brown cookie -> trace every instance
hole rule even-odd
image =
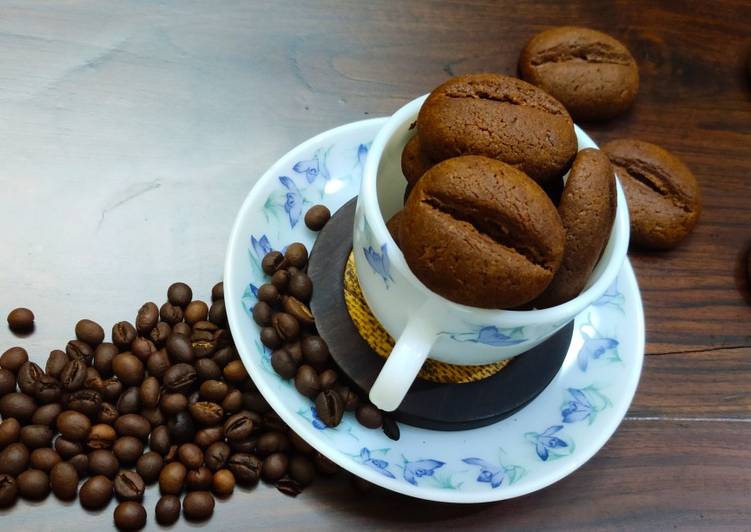
[[[626,196],[630,215],[631,233],[631,242],[638,246],[653,249],[669,249],[675,246],[692,231],[698,220],[701,209],[701,197],[698,184],[693,174],[681,161],[659,146],[647,142],[631,139],[618,139],[608,143],[602,148],[611,160]]]
[[[419,135],[416,134],[408,141],[404,148],[402,153],[401,164],[403,174],[410,185],[414,185],[417,181],[434,163],[425,156],[420,144]]]
[[[616,212],[616,193],[614,172],[611,164],[604,152],[589,148],[579,152],[573,164],[565,186],[558,211],[566,233],[565,249],[561,265],[551,283],[543,293],[533,304],[536,308],[545,308],[561,304],[574,298],[583,290],[609,239]]]
[[[417,121],[421,148],[428,159],[436,162],[461,155],[470,154],[491,157],[516,167],[541,184],[564,173],[577,152],[577,141],[571,118],[563,105],[545,92],[521,80],[503,75],[486,73],[455,77],[442,84],[431,93],[420,110]]]
[[[462,156],[444,161],[431,168],[416,184],[403,211],[399,231],[400,247],[411,269],[420,280],[433,291],[455,302],[482,308],[508,308],[518,306],[538,296],[550,282],[562,259],[565,235],[558,213],[543,190],[520,170],[496,160],[479,156]]]
[[[401,210],[396,213],[387,221],[386,225],[389,232],[395,242],[399,247],[399,228],[403,210]]]
[[[519,70],[522,78],[543,89],[561,102],[576,120],[603,120],[619,115],[628,109],[636,97],[639,86],[639,76],[637,64],[630,52],[621,42],[602,32],[580,27],[560,27],[544,31],[534,36],[523,49],[519,61]]]

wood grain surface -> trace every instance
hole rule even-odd
[[[496,504],[461,506],[421,502],[377,490],[359,495],[344,478],[321,481],[293,501],[264,485],[220,503],[209,526],[233,531],[251,528],[314,529],[489,528],[511,530],[751,530],[751,291],[743,262],[751,244],[751,6],[745,0],[520,2],[483,0],[215,1],[184,0],[99,2],[92,0],[36,1],[7,0],[0,5],[0,223],[0,311],[24,304],[36,310],[37,333],[21,340],[0,326],[0,346],[26,345],[38,362],[71,337],[75,320],[86,316],[107,324],[132,317],[145,300],[161,301],[170,282],[185,279],[203,298],[221,275],[226,240],[236,211],[255,180],[277,158],[303,140],[323,130],[361,118],[385,115],[454,74],[482,71],[515,73],[519,50],[533,33],[553,25],[584,25],[605,31],[624,41],[639,61],[642,89],[630,113],[605,124],[582,124],[598,143],[629,135],[659,144],[681,157],[699,178],[705,207],[696,232],[674,252],[630,253],[645,302],[648,354],[641,384],[627,419],[600,453],[573,475],[535,494]],[[0,523],[12,530],[78,530],[110,527],[112,507],[98,514],[50,499],[40,504],[23,503],[0,514]],[[151,517],[156,496],[152,489],[146,502]],[[193,527],[183,521],[173,529]]]

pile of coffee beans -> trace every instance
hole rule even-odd
[[[227,325],[222,283],[213,286],[211,305],[193,298],[192,288],[182,282],[170,285],[164,305],[147,302],[139,310],[133,323],[122,321],[112,327],[111,342],[105,342],[105,330],[93,320],[83,319],[75,326],[75,339],[50,353],[44,368],[31,361],[25,348],[11,347],[0,358],[0,508],[10,507],[20,497],[38,502],[52,493],[63,501],[78,499],[86,510],[102,510],[115,497],[114,524],[122,529],[139,529],[145,525],[148,513],[141,503],[147,486],[157,482],[162,496],[152,512],[158,523],[166,526],[178,520],[181,511],[188,520],[205,520],[213,514],[216,497],[228,497],[237,486],[253,486],[260,480],[274,484],[283,493],[295,496],[319,474],[334,475],[339,468],[289,429],[258,392],[240,361]],[[272,284],[264,285],[253,316],[265,325],[261,337],[276,350],[274,365],[287,376],[295,378],[299,389],[315,400],[322,421],[332,425],[338,423],[344,409],[357,409],[357,418],[367,426],[381,426],[380,413],[369,405],[361,405],[356,395],[338,382],[338,376],[329,366],[328,348],[313,327],[314,320],[306,304],[313,288],[305,272],[308,251],[300,244],[290,246],[284,256],[271,254],[264,261],[265,268],[274,275]]]
[[[394,440],[399,438],[399,426],[374,406],[361,398],[347,385],[332,362],[327,344],[317,333],[314,317],[308,305],[313,292],[313,284],[306,272],[308,260],[308,251],[304,245],[296,242],[288,246],[284,253],[272,250],[262,258],[262,269],[270,280],[258,288],[258,301],[252,312],[253,318],[260,327],[260,341],[271,350],[271,365],[282,378],[294,380],[294,384],[298,392],[314,401],[317,415],[321,422],[330,427],[335,427],[340,423],[345,411],[354,411],[356,419],[365,427],[373,429],[382,427],[386,435]],[[309,229],[321,230],[331,215],[324,206],[316,205],[307,212],[305,219]]]

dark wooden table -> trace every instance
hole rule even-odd
[[[75,320],[84,315],[106,323],[129,318],[144,300],[162,298],[165,287],[179,277],[201,288],[202,297],[221,274],[224,246],[234,214],[254,181],[280,154],[319,131],[362,118],[385,115],[453,75],[485,70],[514,74],[519,51],[530,35],[549,26],[575,24],[601,29],[624,41],[640,63],[641,91],[631,113],[609,123],[584,126],[597,142],[629,135],[660,144],[682,158],[700,180],[705,208],[696,232],[679,248],[667,253],[631,252],[645,303],[648,355],[639,389],[627,418],[607,446],[575,474],[537,493],[503,503],[463,506],[423,502],[377,490],[361,496],[343,479],[320,482],[293,501],[262,485],[220,504],[210,526],[229,530],[266,527],[319,529],[464,527],[542,530],[751,529],[751,295],[742,264],[751,243],[751,4],[740,0],[604,2],[389,1],[269,2],[5,2],[0,15],[0,40],[5,52],[0,60],[0,257],[5,265],[0,280],[2,308],[23,304],[34,307],[41,321],[36,335],[22,341],[39,361],[70,337]],[[50,499],[39,506],[23,503],[0,519],[13,529],[77,529],[110,525],[112,510],[90,515]],[[19,342],[2,329],[0,339],[4,346]]]

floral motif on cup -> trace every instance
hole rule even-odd
[[[524,331],[524,327],[520,327],[508,329],[500,329],[494,326],[487,325],[478,327],[466,332],[441,332],[440,334],[449,336],[453,340],[460,342],[464,342],[477,343],[495,347],[508,346],[516,345],[527,341]]]
[[[539,459],[543,461],[555,460],[572,454],[575,448],[573,440],[565,438],[560,432],[564,427],[563,425],[554,425],[549,427],[541,433],[531,432],[525,433],[525,438],[535,447],[535,451]]]
[[[589,313],[587,322],[580,327],[580,334],[584,342],[577,353],[577,365],[582,372],[586,372],[591,362],[603,359],[609,362],[620,362],[621,360],[617,349],[620,343],[615,337],[602,335],[592,323],[590,314]]]

